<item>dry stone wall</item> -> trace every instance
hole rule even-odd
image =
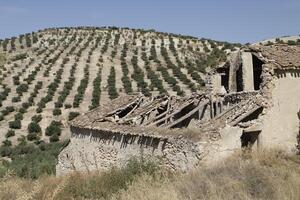
[[[204,149],[201,145],[179,137],[175,138],[156,138],[147,136],[131,135],[125,135],[118,133],[91,130],[85,129],[71,128],[72,136],[70,143],[59,155],[56,171],[58,176],[75,170],[80,171],[107,170],[113,166],[120,167],[126,164],[127,161],[132,157],[148,159],[155,159],[160,164],[167,168],[175,170],[186,171],[196,166],[202,157]]]

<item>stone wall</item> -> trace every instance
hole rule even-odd
[[[75,170],[78,171],[106,170],[114,166],[120,167],[126,164],[129,159],[133,157],[151,159],[158,159],[160,164],[168,168],[175,170],[186,171],[196,166],[201,159],[203,152],[203,146],[181,138],[158,138],[146,136],[130,135],[124,135],[119,133],[115,133],[102,131],[96,131],[84,129],[71,128],[72,136],[69,145],[59,154],[58,161],[56,168],[56,172],[58,176]]]
[[[274,78],[272,82],[273,86],[270,90],[272,104],[267,111],[263,117],[263,126],[261,135],[262,143],[263,147],[277,147],[285,149],[291,152],[295,151],[297,140],[297,136],[299,129],[299,123],[297,113],[300,109],[300,70],[282,70],[275,73],[276,77],[272,77]]]
[[[252,53],[248,52],[243,52],[241,56],[243,65],[243,91],[253,91],[254,89],[253,66]]]

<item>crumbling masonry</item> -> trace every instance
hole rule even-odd
[[[74,119],[71,124],[72,137],[68,146],[60,153],[57,168],[58,175],[75,170],[105,170],[112,166],[122,166],[133,156],[159,159],[161,164],[171,169],[185,171],[190,169],[202,162],[209,162],[217,160],[240,148],[245,147],[258,148],[279,147],[295,152],[297,141],[297,136],[299,128],[297,113],[300,109],[300,46],[274,45],[272,46],[251,46],[231,54],[227,62],[217,67],[209,73],[206,85],[206,92],[202,94],[194,94],[188,97],[180,98],[173,96],[158,96],[154,97],[134,96],[124,96],[114,100],[108,105],[104,105]]]

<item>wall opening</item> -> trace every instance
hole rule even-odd
[[[244,148],[248,148],[252,149],[252,147],[256,144],[257,148],[259,144],[258,137],[259,139],[259,134],[262,132],[260,131],[247,132],[243,131],[243,133],[241,137],[241,147]]]
[[[240,121],[243,122],[247,122],[253,120],[258,119],[259,115],[262,113],[263,109],[263,107],[262,107],[258,109],[253,112],[242,120]]]
[[[166,112],[168,108],[168,102],[167,104],[159,106],[157,109],[157,113],[156,116],[162,115],[161,114]]]
[[[240,65],[237,70],[236,73],[236,80],[237,92],[243,91],[243,74],[242,65]]]
[[[119,118],[121,118],[125,117],[128,113],[132,111],[132,109],[134,109],[137,104],[138,103],[134,103],[134,104],[128,106],[117,114]]]
[[[217,115],[217,105],[215,101],[213,104],[213,116],[216,117]]]
[[[174,116],[173,120],[175,121],[182,117],[183,117],[190,112],[197,106],[193,104],[191,104],[182,109],[182,111]],[[187,127],[189,124],[192,118],[193,118],[198,115],[197,114],[196,112],[195,114],[188,118],[184,120],[172,127],[173,128],[178,128]]]
[[[221,68],[217,69],[217,71],[220,75],[221,77],[221,86],[223,86],[226,90],[228,93],[229,89],[229,66],[225,68]]]
[[[253,76],[254,86],[254,90],[259,90],[260,88],[260,87],[262,80],[261,76],[262,72],[262,66],[264,63],[254,55],[252,53],[253,67]]]

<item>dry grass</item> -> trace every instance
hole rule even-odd
[[[146,200],[160,199],[162,200],[203,199],[276,199],[280,200],[289,199],[299,199],[300,195],[300,157],[295,155],[287,155],[281,151],[273,151],[275,150],[246,154],[237,153],[224,161],[213,166],[202,167],[187,174],[182,174],[162,175],[161,171],[153,175],[152,173],[138,174],[134,176],[129,175],[133,169],[113,170],[107,173],[73,174],[59,178],[49,176],[41,178],[35,181],[18,178],[10,173],[0,180],[0,199],[96,199],[133,200],[133,199]],[[124,182],[128,177],[133,180],[128,182]]]
[[[148,200],[161,199],[171,199],[175,200],[190,199],[279,199],[299,199],[300,195],[300,158],[296,156],[289,156],[280,151],[266,152],[261,152],[250,155],[242,156],[239,152],[223,162],[211,167],[203,167],[195,170],[187,174],[176,176],[158,181],[146,176],[140,178],[133,183],[126,191],[122,191],[114,195],[113,199],[123,200],[140,199]]]
[[[6,59],[6,57],[4,53],[0,53],[0,66],[1,66],[5,63]]]

